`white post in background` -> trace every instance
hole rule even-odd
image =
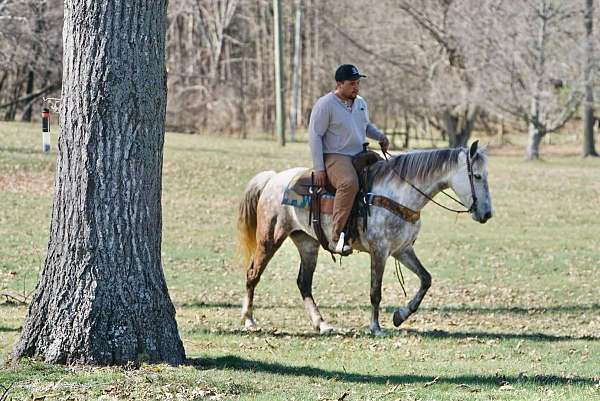
[[[50,130],[49,117],[50,113],[48,108],[44,106],[42,113],[42,151],[47,154],[50,150]]]

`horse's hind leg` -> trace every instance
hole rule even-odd
[[[319,242],[301,231],[298,231],[291,234],[290,236],[298,249],[301,258],[298,276],[297,280],[297,284],[304,302],[304,305],[312,324],[313,328],[323,334],[330,333],[333,329],[323,318],[312,296],[312,280],[316,265],[319,248]]]
[[[397,327],[411,315],[416,312],[420,304],[431,285],[431,276],[418,259],[412,248],[410,248],[401,253],[393,256],[397,259],[404,265],[418,276],[420,280],[420,287],[416,294],[406,307],[399,308],[394,312],[393,319],[393,324]]]
[[[277,220],[275,216],[268,222],[257,227],[257,245],[246,274],[246,293],[242,309],[242,318],[244,325],[247,329],[254,329],[256,326],[253,316],[253,301],[255,289],[265,268],[275,253],[279,248],[287,236],[281,227],[276,226]]]

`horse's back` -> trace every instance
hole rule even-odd
[[[265,187],[263,193],[267,196],[271,196],[280,194],[282,195],[285,190],[293,179],[303,172],[309,169],[305,167],[297,167],[295,168],[288,169],[275,174],[269,181]]]
[[[279,172],[271,178],[263,190],[259,202],[259,209],[262,209],[262,213],[265,218],[271,218],[276,216],[278,220],[290,230],[305,230],[304,224],[301,224],[299,220],[305,213],[305,209],[299,209],[293,206],[286,205],[282,203],[285,191],[293,180],[301,174],[309,169],[305,167],[296,167]]]

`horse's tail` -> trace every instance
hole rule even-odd
[[[248,184],[244,192],[243,198],[239,205],[238,224],[238,253],[242,261],[244,268],[248,268],[250,259],[256,247],[257,211],[257,206],[262,190],[271,178],[277,174],[273,171],[264,171],[253,177]]]

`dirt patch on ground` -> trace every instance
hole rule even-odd
[[[53,186],[53,175],[17,173],[16,174],[6,175],[0,175],[0,187],[2,192],[17,193],[26,193],[36,195],[45,195],[52,194]]]

